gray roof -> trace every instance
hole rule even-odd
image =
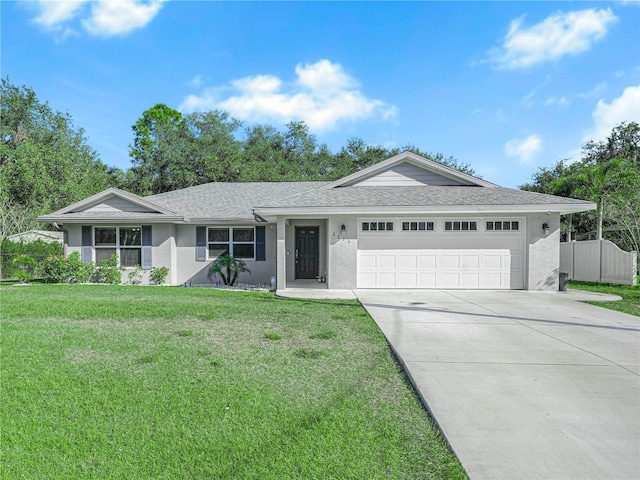
[[[569,204],[586,205],[591,203],[580,200],[500,187],[460,186],[354,186],[326,189],[313,189],[284,198],[272,199],[260,203],[252,202],[256,208],[335,207],[414,206],[461,206],[484,205],[489,206],[512,205],[564,205]]]
[[[187,218],[244,219],[253,221],[253,208],[257,205],[272,203],[282,198],[293,196],[325,185],[330,182],[213,182],[170,192],[144,197],[149,202],[177,213]]]

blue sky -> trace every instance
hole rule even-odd
[[[158,0],[39,1],[1,1],[1,73],[14,84],[29,86],[55,109],[70,113],[105,163],[125,169],[131,166],[127,150],[133,139],[131,127],[144,111],[159,102],[183,111],[223,109],[247,123],[268,123],[281,128],[290,120],[305,120],[319,141],[337,151],[351,137],[360,137],[368,143],[398,147],[409,144],[471,164],[485,179],[506,187],[522,185],[540,166],[549,166],[563,158],[576,158],[585,139],[602,139],[621,121],[640,121],[640,6],[639,2],[230,2]]]

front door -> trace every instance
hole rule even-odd
[[[319,274],[319,228],[315,226],[309,227],[295,227],[295,275],[296,279],[315,279]]]

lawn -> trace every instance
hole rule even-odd
[[[1,478],[22,479],[116,478],[139,479],[375,479],[466,478],[464,472],[394,360],[382,334],[365,311],[354,301],[306,301],[275,298],[272,294],[171,287],[32,285],[1,287],[1,446]]]
[[[579,289],[621,296],[623,300],[611,302],[588,302],[588,303],[602,307],[626,313],[633,315],[640,316],[640,286],[615,285],[586,282],[570,281],[569,288],[575,289]]]

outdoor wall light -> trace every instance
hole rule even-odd
[[[542,228],[544,235],[549,235],[550,231],[549,224],[546,222],[545,221],[542,225]]]
[[[341,226],[341,232],[343,236],[346,232],[346,227],[343,223]]]

